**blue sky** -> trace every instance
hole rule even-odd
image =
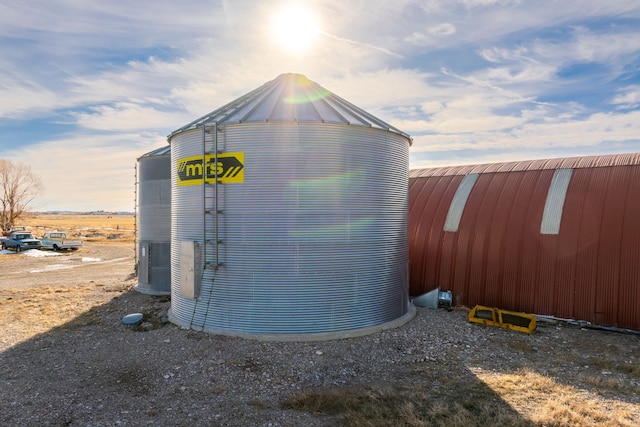
[[[633,152],[640,152],[640,2],[624,0],[467,0],[417,1],[339,0],[295,1],[119,0],[0,0],[0,158],[27,163],[45,181],[46,191],[32,206],[38,210],[133,210],[136,158],[167,143],[167,134],[286,72],[302,73],[315,82],[413,136],[414,142],[410,150],[410,168]],[[282,11],[296,5],[306,9],[306,26],[314,30],[297,50],[277,41],[277,29],[283,27]]]

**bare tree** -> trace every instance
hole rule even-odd
[[[27,209],[28,205],[32,202],[34,198],[42,194],[44,190],[44,186],[40,177],[34,174],[29,166],[20,162],[16,163],[6,160],[0,158],[0,227],[5,230],[13,226],[15,222]]]

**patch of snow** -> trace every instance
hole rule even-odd
[[[101,258],[97,258],[83,257],[82,260],[82,262],[99,262],[103,260]]]
[[[50,251],[34,249],[29,249],[31,250],[24,251],[23,253],[28,256],[33,257],[42,257],[55,256],[59,256],[63,254],[51,251]]]
[[[34,249],[30,249],[19,253],[9,250],[0,250],[0,255],[20,254],[32,257],[38,257],[59,256],[63,254],[57,252],[49,251]]]

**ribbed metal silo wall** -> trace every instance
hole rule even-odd
[[[143,156],[138,161],[139,171],[138,214],[138,284],[135,289],[143,293],[157,295],[169,295],[171,290],[170,260],[171,185],[170,176],[171,168],[170,155],[167,151],[167,154]]]
[[[202,154],[202,130],[189,131],[172,137],[172,304],[170,318],[182,326],[229,334],[318,334],[367,328],[396,320],[408,313],[408,260],[407,225],[408,139],[390,132],[362,127],[316,123],[260,124],[225,125],[218,134],[219,151],[244,153],[244,183],[219,184],[218,197],[220,241],[219,258],[221,265],[215,272],[211,269],[205,270],[200,295],[196,300],[183,297],[180,291],[180,241],[202,241],[203,199],[201,186],[176,186],[176,163],[178,159]]]

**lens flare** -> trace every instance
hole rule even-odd
[[[313,43],[315,39],[320,32],[317,21],[313,14],[307,9],[301,6],[290,6],[282,10],[275,16],[273,24],[273,32],[276,42],[281,46],[290,52],[297,53],[309,48]]]
[[[310,84],[305,85],[301,83],[293,93],[283,98],[283,102],[287,104],[300,104],[313,103],[321,99],[328,97],[331,93],[327,90],[321,87],[317,86],[313,86]]]

